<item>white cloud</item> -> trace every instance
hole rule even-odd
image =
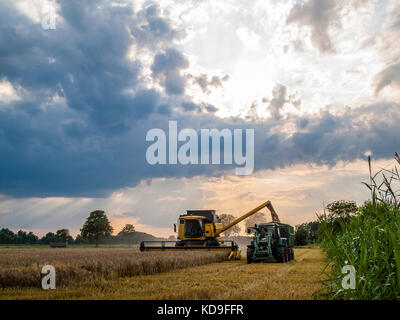
[[[56,13],[59,9],[59,6],[56,0],[13,0],[12,2],[14,6],[18,9],[18,11],[29,18],[34,22],[40,24],[44,14],[47,14],[50,6],[55,9]],[[56,15],[58,20],[57,23],[61,21],[62,17],[60,15]]]
[[[20,98],[17,92],[17,91],[11,83],[5,78],[4,78],[0,80],[0,106],[3,104],[7,104],[13,101],[21,100],[20,99]]]
[[[365,47],[364,43],[375,34],[380,34],[381,28],[388,28],[396,22],[394,15],[396,1],[389,1],[387,7],[381,2],[376,0],[351,2],[332,5],[331,11],[328,16],[336,17],[328,27],[328,34],[334,53],[322,56],[313,47],[307,29],[298,28],[294,25],[287,25],[286,20],[296,1],[257,1],[249,5],[248,1],[221,1],[216,0],[191,3],[176,1],[161,2],[161,6],[170,12],[175,22],[187,30],[187,37],[181,41],[180,47],[190,58],[191,64],[188,71],[194,74],[201,72],[210,74],[217,71],[223,74],[229,73],[231,77],[222,90],[207,96],[198,91],[188,90],[197,102],[206,102],[215,105],[220,111],[216,114],[223,117],[248,113],[253,101],[260,99],[272,90],[275,83],[279,82],[299,92],[302,97],[302,112],[315,113],[329,105],[332,110],[340,111],[346,106],[354,107],[375,101],[372,83],[374,75],[379,72],[386,63],[386,57],[381,56],[379,47],[375,45]],[[386,15],[391,15],[391,21],[384,23]]]

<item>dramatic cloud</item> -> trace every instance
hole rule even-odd
[[[227,78],[212,75],[228,73],[218,70],[206,74],[190,69],[189,58],[174,41],[181,41],[184,33],[179,31],[165,15],[166,11],[153,4],[135,11],[129,6],[112,6],[105,3],[72,1],[59,2],[59,19],[55,30],[42,30],[39,24],[18,11],[9,0],[0,2],[0,73],[2,98],[0,106],[0,194],[13,197],[54,196],[104,197],[121,188],[134,186],[143,181],[159,177],[221,176],[233,170],[234,166],[203,165],[184,166],[180,165],[152,166],[146,162],[145,154],[149,144],[145,139],[148,129],[160,128],[168,132],[168,120],[178,120],[178,128],[192,128],[199,132],[201,128],[255,129],[255,171],[278,168],[295,164],[310,163],[333,165],[339,161],[353,161],[362,157],[368,149],[378,158],[390,157],[399,143],[399,105],[395,103],[369,103],[339,113],[325,110],[312,113],[283,114],[284,104],[305,105],[298,95],[288,93],[287,85],[279,84],[273,90],[269,105],[272,116],[249,120],[239,117],[217,117],[219,105],[205,101],[199,101],[185,92],[191,84],[208,90],[220,86]],[[322,19],[332,20],[334,7],[329,1],[322,5],[312,1],[292,8],[289,21],[307,25],[316,19],[321,31],[316,30],[315,41],[326,51],[330,45],[322,41],[329,24]],[[190,84],[187,77],[188,73],[202,76]],[[386,72],[378,83],[386,85],[389,78]],[[244,87],[233,87],[239,94]],[[252,76],[246,65],[242,69]],[[234,82],[231,77],[223,85]],[[316,18],[322,12],[321,21]]]
[[[296,93],[289,95],[288,94],[287,86],[278,83],[274,86],[272,93],[272,97],[270,101],[268,97],[264,97],[262,100],[263,103],[268,103],[267,109],[271,114],[272,118],[276,120],[281,119],[282,115],[282,110],[285,104],[288,103],[292,105],[296,108],[299,108],[301,104],[301,100],[300,96]]]
[[[167,94],[177,94],[179,95],[184,93],[185,85],[185,78],[180,72],[189,66],[189,63],[182,53],[174,49],[167,49],[166,52],[158,54],[154,57],[154,61],[151,68],[155,77],[159,79],[165,89]]]
[[[281,110],[286,101],[287,89],[287,87],[283,85],[279,84],[277,84],[274,88],[272,94],[272,100],[270,101],[270,105],[269,109],[273,118],[277,120],[279,120],[281,116]]]
[[[326,53],[334,51],[333,45],[329,35],[329,27],[336,22],[338,17],[337,8],[337,3],[333,0],[309,0],[306,2],[301,1],[295,4],[291,10],[285,23],[290,24],[294,23],[301,27],[309,27],[311,30],[311,43],[322,53]]]
[[[210,78],[207,74],[202,74],[198,76],[194,76],[189,74],[188,76],[187,74],[187,78],[192,80],[192,82],[196,84],[201,88],[204,93],[208,94],[212,91],[210,89],[211,87],[216,88],[220,88],[223,86],[223,82],[228,81],[230,75],[226,75],[222,77],[214,76],[213,75],[210,80],[209,78]]]
[[[161,11],[159,5],[151,2],[151,5],[138,12],[134,18],[133,16],[130,24],[129,22],[130,31],[138,47],[141,48],[145,47],[153,50],[155,49],[169,47],[174,40],[181,39],[184,35],[184,31],[175,29],[168,18],[161,15]]]
[[[363,201],[369,192],[359,183],[369,174],[365,158],[368,153],[381,167],[386,167],[400,143],[399,66],[399,1],[360,1],[307,0],[269,1],[205,0],[191,4],[178,0],[155,2],[57,0],[57,28],[44,31],[41,26],[42,5],[47,1],[5,0],[0,2],[0,224],[14,229],[22,228],[42,233],[66,227],[76,234],[89,212],[100,208],[105,209],[117,231],[126,223],[133,223],[138,230],[168,236],[178,214],[189,208],[216,208],[221,213],[241,214],[267,197],[274,201],[283,220],[294,225],[315,218],[314,212],[327,202],[340,199]],[[169,120],[177,120],[178,130],[190,128],[199,133],[201,129],[255,129],[254,171],[251,176],[235,176],[236,165],[149,165],[146,160],[147,131],[158,127],[168,133]]]
[[[381,90],[387,86],[395,86],[400,87],[400,63],[396,63],[398,64],[391,65],[387,67],[377,74],[374,81],[375,93],[379,93]]]

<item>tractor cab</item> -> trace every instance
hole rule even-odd
[[[255,226],[259,230],[259,232],[270,233],[273,239],[276,240],[280,240],[284,239],[291,243],[290,244],[292,247],[294,244],[294,230],[292,226],[286,224],[275,222],[271,222],[267,223],[261,223]]]
[[[280,262],[286,262],[292,260],[294,257],[293,245],[294,247],[294,229],[292,226],[278,222],[271,222],[267,223],[261,223],[250,228],[248,228],[248,233],[254,233],[254,236],[247,248],[247,262],[249,263],[266,260],[270,258],[274,258]]]

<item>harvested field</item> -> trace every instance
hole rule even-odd
[[[57,286],[65,286],[77,283],[88,285],[97,285],[103,281],[123,277],[153,274],[178,269],[202,265],[226,260],[227,254],[220,252],[141,252],[136,248],[60,248],[56,249],[48,248],[28,248],[24,249],[6,248],[0,248],[0,288],[15,287],[40,287],[42,277],[41,270],[44,265],[54,265],[56,272]]]

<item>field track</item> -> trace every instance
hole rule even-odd
[[[325,258],[320,248],[296,248],[295,253],[295,260],[285,264],[273,263],[260,263],[247,265],[245,260],[214,263],[149,275],[141,275],[108,280],[94,286],[78,285],[65,287],[61,286],[54,290],[45,291],[38,288],[14,288],[0,289],[0,299],[313,299],[313,293],[320,288],[322,279],[321,270],[326,264]]]

